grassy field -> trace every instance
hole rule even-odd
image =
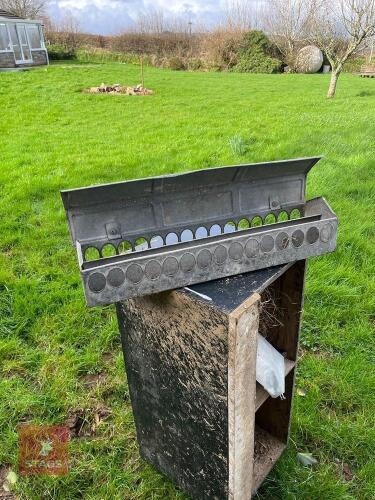
[[[70,243],[59,189],[222,165],[323,154],[325,158],[309,175],[308,196],[325,195],[341,220],[337,252],[309,262],[296,400],[289,448],[258,494],[258,499],[375,499],[375,348],[375,80],[342,75],[335,100],[325,100],[329,75],[261,75],[172,72],[146,68],[146,85],[156,91],[153,97],[98,96],[80,93],[83,88],[106,83],[138,84],[139,68],[115,63],[99,65],[61,64],[28,72],[0,74],[0,462],[3,473],[8,467],[17,472],[17,426],[20,422],[63,423],[68,419],[79,435],[70,441],[70,474],[64,477],[19,477],[14,492],[21,499],[187,499],[172,484],[139,458],[114,307],[87,309],[84,300],[75,255]],[[311,452],[319,462],[312,468],[305,468],[296,461],[296,452]],[[237,134],[247,143],[244,154],[235,156],[228,142]]]

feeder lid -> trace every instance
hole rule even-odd
[[[152,236],[156,234],[164,235],[180,228],[192,227],[207,223],[237,219],[242,215],[263,215],[289,208],[303,208],[305,201],[306,175],[322,157],[311,157],[298,159],[206,169],[179,174],[161,176],[61,191],[73,243],[87,244],[119,239],[134,235]]]

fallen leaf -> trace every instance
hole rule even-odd
[[[314,465],[318,463],[318,461],[313,457],[311,453],[297,453],[297,460],[305,467]]]
[[[6,477],[6,481],[12,485],[16,483],[18,478],[16,473],[14,471],[10,470],[7,475]]]
[[[354,476],[354,475],[349,464],[345,463],[343,463],[342,470],[343,475],[345,480],[349,482],[350,480],[351,482]]]
[[[306,396],[306,391],[303,389],[297,388],[297,393],[298,395],[303,397]]]

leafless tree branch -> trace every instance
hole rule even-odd
[[[0,8],[4,10],[12,13],[22,18],[29,19],[35,19],[44,15],[45,14],[45,10],[48,0],[0,0]]]
[[[313,12],[310,27],[311,32],[310,37],[311,41],[321,48],[326,55],[332,67],[332,77],[327,97],[334,97],[336,90],[337,82],[347,60],[363,48],[364,44],[375,35],[375,0],[333,0],[333,3],[326,0],[312,0]]]

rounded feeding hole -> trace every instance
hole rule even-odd
[[[114,268],[109,271],[109,272],[107,276],[107,280],[110,285],[115,288],[120,286],[124,283],[125,279],[125,274],[121,268]]]
[[[181,242],[186,242],[191,241],[194,239],[192,231],[188,229],[187,229],[183,231],[182,231],[180,239]]]
[[[265,218],[265,224],[272,224],[276,223],[276,218],[274,214],[272,213],[268,214]]]
[[[177,244],[178,242],[178,237],[176,233],[168,233],[166,237],[166,245],[170,245]]]
[[[199,268],[203,269],[207,268],[210,264],[212,260],[212,256],[209,250],[205,249],[204,249],[199,252],[197,259],[197,263],[199,267]]]
[[[289,245],[289,235],[285,232],[281,232],[277,235],[276,240],[276,244],[277,248],[281,250],[285,250]]]
[[[95,293],[99,293],[100,292],[104,289],[106,285],[106,281],[105,276],[101,273],[96,272],[98,273],[94,273],[89,277],[88,281],[88,285],[91,291]]]
[[[274,246],[274,240],[272,236],[270,235],[266,235],[262,238],[261,243],[261,249],[265,252],[270,252],[273,250]]]
[[[292,242],[293,246],[297,248],[301,246],[303,243],[304,239],[304,235],[303,231],[299,230],[297,230],[293,232],[292,237]]]
[[[94,247],[90,247],[86,249],[84,254],[85,260],[86,261],[91,261],[96,260],[100,258],[100,254],[98,249]]]
[[[190,253],[186,253],[181,257],[180,262],[180,266],[183,272],[188,272],[192,271],[196,263],[194,255]]]
[[[251,227],[257,227],[262,226],[263,222],[262,218],[259,216],[257,216],[253,218],[251,222]]]
[[[221,245],[220,245],[215,249],[214,254],[215,261],[219,264],[223,264],[226,261],[227,257],[227,250],[225,246]]]
[[[164,244],[163,238],[160,236],[153,236],[150,241],[150,247],[153,248],[159,248],[163,246]]]
[[[216,224],[214,224],[210,229],[210,236],[214,236],[222,234],[221,233],[221,229],[220,225]]]
[[[110,244],[106,244],[102,247],[101,251],[102,257],[111,257],[116,255],[116,249],[114,245]]]
[[[248,220],[246,219],[241,219],[238,224],[238,229],[241,230],[245,230],[249,228],[250,226],[250,224]]]
[[[290,214],[290,219],[292,220],[301,218],[301,213],[299,209],[293,209]]]
[[[308,229],[306,236],[308,243],[312,244],[316,242],[319,238],[320,233],[318,228],[314,226]]]
[[[128,268],[126,272],[126,278],[130,281],[135,284],[139,283],[142,280],[143,276],[143,271],[142,267],[137,264],[131,264]]]
[[[177,273],[179,268],[179,264],[176,258],[172,257],[168,257],[164,262],[162,268],[165,275],[169,276],[173,276]]]
[[[332,236],[333,232],[333,226],[330,224],[326,224],[322,229],[320,233],[320,237],[321,241],[325,242],[325,243],[329,241]]]
[[[130,242],[128,241],[123,241],[119,244],[118,248],[118,252],[119,254],[123,254],[128,253],[132,251],[132,246]]]
[[[225,224],[224,229],[224,233],[231,233],[236,231],[236,227],[233,221],[229,221]]]
[[[238,242],[234,242],[230,245],[229,250],[229,255],[232,260],[239,260],[242,258],[243,252],[243,246]]]
[[[144,250],[148,249],[148,243],[146,239],[142,237],[140,238],[138,238],[135,242],[135,251],[144,251]]]
[[[198,227],[195,233],[195,238],[198,239],[206,238],[208,236],[208,232],[206,228],[203,226],[199,227]]]
[[[253,258],[258,254],[259,250],[259,244],[257,240],[252,238],[248,240],[245,246],[245,252],[248,258]]]
[[[289,220],[289,217],[287,212],[285,211],[283,211],[279,213],[278,218],[278,222],[284,222]]]
[[[145,273],[148,278],[152,280],[154,280],[158,278],[161,274],[162,269],[161,265],[158,261],[154,260],[151,260],[146,264],[145,269]]]

